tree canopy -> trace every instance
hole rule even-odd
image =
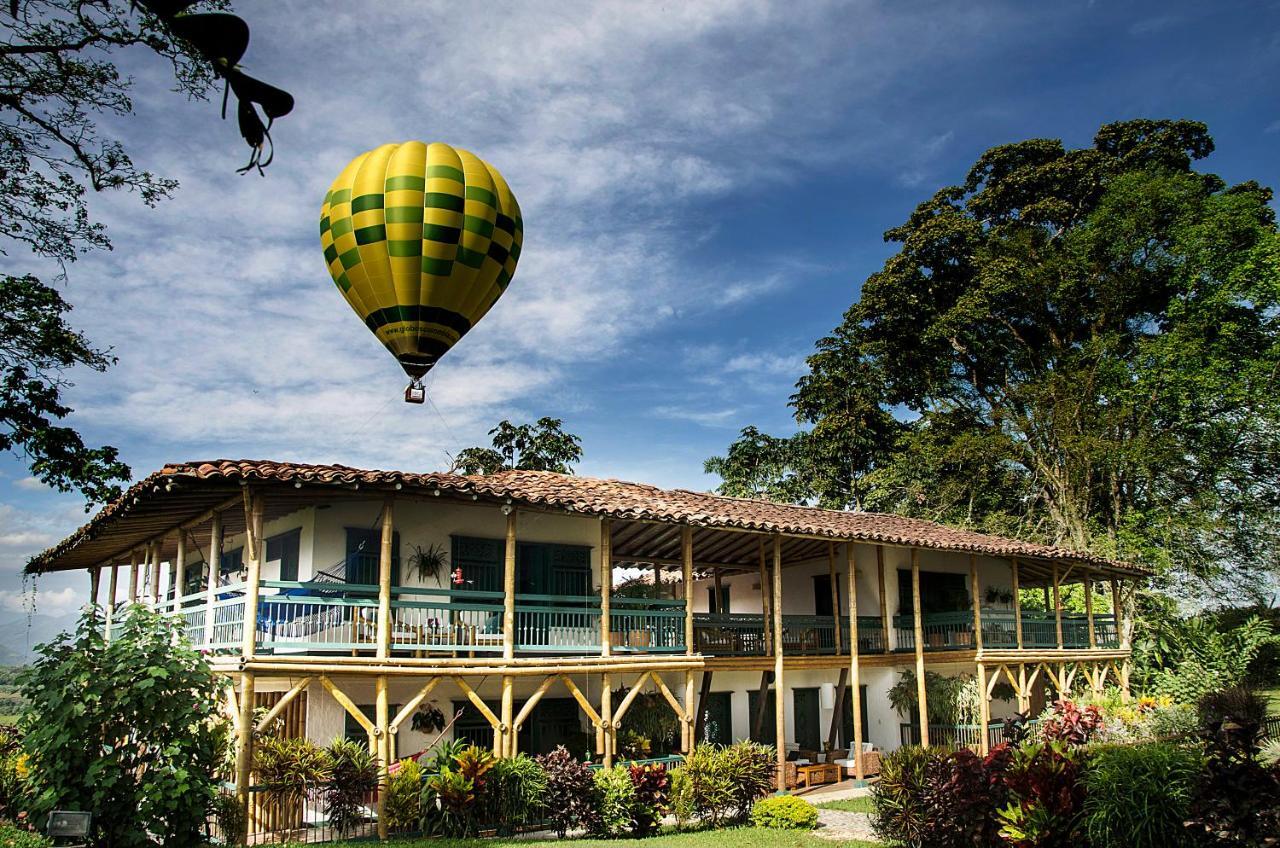
[[[505,419],[488,433],[492,438],[492,447],[475,446],[462,450],[454,460],[451,471],[466,474],[491,474],[503,470],[533,470],[573,474],[573,465],[582,460],[581,441],[579,437],[564,430],[562,419],[543,417],[534,424],[515,425]]]
[[[1280,488],[1280,396],[1276,383],[1280,364],[1280,248],[1270,190],[1252,181],[1235,185],[1191,167],[1215,149],[1205,124],[1183,120],[1134,120],[1102,126],[1090,147],[1068,150],[1059,140],[1035,139],[994,147],[980,156],[961,185],[943,187],[885,236],[901,248],[867,279],[839,326],[819,341],[790,402],[802,432],[781,440],[750,429],[706,468],[725,478],[721,491],[909,514],[1146,562],[1175,577],[1226,578],[1254,590],[1261,575],[1275,574],[1276,510]]]

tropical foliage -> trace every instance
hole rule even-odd
[[[1248,181],[1235,185],[1191,167],[1215,148],[1206,126],[1193,121],[1133,120],[1102,126],[1089,147],[1068,150],[1058,139],[1034,139],[993,147],[978,158],[962,184],[940,188],[885,238],[901,248],[865,281],[841,324],[819,341],[790,403],[802,433],[784,439],[747,428],[724,456],[707,461],[707,470],[722,475],[721,492],[915,515],[1151,563],[1175,578],[1220,579],[1253,593],[1275,569],[1280,454],[1280,246],[1269,189]]]
[[[92,608],[82,616],[75,631],[37,649],[39,657],[21,681],[29,706],[21,720],[32,820],[40,820],[53,809],[85,810],[93,813],[94,842],[126,848],[150,844],[152,834],[168,846],[199,845],[215,793],[214,775],[224,737],[219,727],[219,685],[203,656],[185,647],[174,621],[141,606],[130,606],[117,615],[118,638],[104,642],[102,617]]]
[[[562,419],[543,417],[534,424],[516,425],[505,419],[488,432],[492,439],[492,447],[470,447],[459,452],[454,461],[452,470],[464,474],[491,474],[507,469],[546,471],[572,474],[574,465],[582,460],[581,441],[579,437],[564,430]]]

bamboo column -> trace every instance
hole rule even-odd
[[[1129,646],[1124,627],[1124,615],[1118,580],[1113,576],[1110,580],[1110,588],[1113,624],[1116,629],[1118,646],[1126,650]]]
[[[979,753],[984,756],[989,752],[988,727],[990,723],[990,701],[989,701],[986,665],[980,659],[977,663],[977,677],[979,692]]]
[[[835,541],[828,541],[828,563],[830,590],[832,602],[834,629],[834,649],[837,656],[842,653],[841,612],[839,601],[838,582],[835,563]],[[856,624],[851,618],[851,631],[856,629]]]
[[[974,644],[979,656],[983,649],[983,637],[980,590],[980,583],[977,568],[975,555],[969,554],[970,586],[972,598],[972,607],[974,622]]]
[[[913,547],[911,553],[912,587],[916,674],[921,745],[926,748],[930,746],[927,708],[926,677],[923,643],[923,632],[920,583],[919,556],[918,549]]]
[[[601,656],[606,657],[611,656],[611,632],[612,552],[611,519],[604,517],[601,521],[600,552],[600,599],[601,615],[600,620]]]
[[[248,570],[245,589],[245,605],[242,626],[242,660],[251,660],[256,652],[256,623],[262,555],[261,535],[262,531],[263,498],[247,486],[244,491],[246,520],[245,551],[248,558]],[[246,670],[241,673],[240,719],[237,729],[236,764],[236,793],[246,822],[249,821],[250,805],[249,791],[253,754],[253,718],[255,683],[253,672]]]
[[[504,508],[507,512],[504,563],[504,637],[503,656],[508,665],[514,658],[516,635],[515,595],[516,591],[517,543],[516,535],[518,512],[514,506],[509,505]],[[514,748],[514,698],[513,679],[509,674],[502,677],[501,702],[501,722],[497,731],[499,756],[508,757],[508,751]]]
[[[1088,644],[1090,649],[1096,649],[1097,643],[1093,607],[1092,584],[1092,577],[1091,572],[1086,569],[1084,572],[1084,599],[1086,610],[1088,634]]]
[[[1052,596],[1054,609],[1056,633],[1057,647],[1060,650],[1064,648],[1064,640],[1062,616],[1062,608],[1060,586],[1060,577],[1057,565],[1055,564],[1052,569]]]
[[[385,499],[382,513],[379,558],[379,600],[377,624],[377,657],[384,660],[390,657],[391,631],[391,592],[394,533],[394,499],[389,494]],[[377,739],[377,750],[373,752],[377,759],[379,789],[376,802],[377,812],[377,831],[380,839],[386,839],[388,833],[385,809],[390,761],[390,740],[388,690],[387,675],[377,675],[375,682],[375,732]]]
[[[782,608],[782,574],[781,535],[773,535],[773,594],[774,685],[775,689],[775,731],[777,763],[776,776],[778,793],[786,792],[786,757],[785,734],[786,696],[784,680],[783,623]]]
[[[601,723],[603,731],[601,748],[604,769],[612,768],[614,748],[614,731],[612,719],[612,704],[611,675],[606,673],[602,675],[601,708]]]
[[[772,652],[772,595],[768,565],[767,564],[764,538],[762,535],[759,540],[759,564],[762,610],[762,639],[766,652]]]
[[[160,606],[164,598],[164,594],[161,587],[161,577],[160,546],[158,542],[153,542],[150,546],[150,556],[152,603],[156,607]]]
[[[682,576],[685,611],[686,655],[692,656],[695,652],[694,614],[693,534],[692,527],[685,525],[681,529]],[[691,752],[695,743],[692,719],[695,715],[693,676],[692,671],[687,671],[685,677],[685,719],[681,726],[682,745],[684,752]]]
[[[95,566],[89,569],[90,585],[90,591],[89,604],[95,608],[98,606],[98,602],[101,566]]]
[[[876,545],[876,552],[878,579],[879,604],[881,620],[883,646],[886,653],[891,651],[895,648],[890,639],[890,620],[888,612],[888,599],[886,589],[885,571],[882,545]]]
[[[129,602],[132,604],[137,602],[138,596],[138,570],[139,566],[136,548],[130,555],[130,575]]]
[[[217,599],[217,587],[221,564],[222,548],[222,516],[220,512],[216,512],[211,516],[209,555],[209,560],[207,564],[204,633],[204,644],[210,645],[214,642],[215,606]]]
[[[1020,599],[1019,570],[1018,560],[1015,558],[1011,560],[1012,588],[1014,607],[1016,645],[1019,650],[1023,649],[1024,643],[1022,623],[1022,611]]]
[[[179,528],[177,535],[177,548],[173,565],[174,595],[174,613],[178,612],[181,607],[180,600],[185,591],[186,569],[186,533]]]
[[[856,780],[865,780],[863,760],[863,730],[861,712],[860,669],[860,648],[857,624],[858,619],[855,544],[851,541],[845,543],[847,579],[848,613],[850,624],[849,652],[850,660],[850,679],[852,692],[853,746]],[[837,703],[837,709],[841,708],[843,704]]]
[[[108,595],[106,607],[106,625],[105,640],[110,641],[116,606],[116,600],[119,563],[112,563],[110,570],[108,589]]]

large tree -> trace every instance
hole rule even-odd
[[[582,460],[581,440],[577,435],[564,431],[562,419],[543,417],[534,424],[514,424],[505,419],[489,431],[492,447],[477,446],[463,449],[454,460],[451,470],[465,474],[492,474],[504,470],[533,470],[573,474],[573,465]]]
[[[37,479],[60,491],[79,490],[90,503],[111,498],[131,473],[112,446],[89,448],[76,430],[60,423],[72,412],[64,398],[68,372],[79,367],[102,371],[115,362],[109,351],[96,347],[69,323],[70,304],[39,275],[50,271],[64,282],[68,265],[87,252],[112,248],[104,226],[90,215],[87,192],[123,189],[135,193],[149,207],[170,196],[178,183],[136,166],[123,144],[99,127],[101,116],[132,116],[131,79],[116,63],[123,51],[149,53],[172,66],[176,91],[192,98],[205,98],[223,77],[235,94],[241,133],[254,150],[251,166],[261,168],[270,120],[292,109],[290,96],[247,76],[235,65],[248,39],[247,27],[233,15],[188,15],[186,9],[225,9],[223,0],[193,2],[154,0],[8,0],[0,14],[0,256],[6,257],[6,271],[0,277],[0,449],[24,455]],[[15,268],[14,249],[24,255],[26,268]],[[265,125],[256,109],[267,114]]]
[[[885,236],[901,249],[866,280],[840,326],[820,341],[791,401],[803,435],[789,440],[790,472],[812,485],[807,498],[833,506],[870,508],[938,519],[1152,563],[1178,576],[1233,577],[1254,588],[1260,575],[1276,574],[1277,505],[1280,500],[1280,333],[1280,244],[1269,190],[1252,181],[1229,187],[1220,177],[1192,169],[1214,149],[1206,127],[1194,121],[1134,120],[1103,126],[1090,147],[1067,150],[1059,140],[1036,139],[993,147],[978,159],[962,185],[943,187]],[[733,492],[743,481],[731,473],[724,489]]]

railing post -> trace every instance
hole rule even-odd
[[[217,596],[216,591],[220,572],[222,549],[222,517],[220,512],[215,512],[211,518],[208,571],[206,578],[205,622],[204,631],[204,644],[212,646],[214,639],[215,607]]]
[[[912,588],[917,688],[921,745],[928,748],[930,744],[927,707],[926,674],[923,647],[923,629],[921,603],[919,553],[918,549],[913,547],[911,553]]]
[[[1058,567],[1055,563],[1052,568],[1052,596],[1054,609],[1056,633],[1057,647],[1060,650],[1064,648],[1064,638],[1062,616],[1062,608],[1060,588],[1060,577]]]
[[[1092,576],[1090,571],[1086,569],[1084,572],[1084,599],[1086,610],[1088,634],[1088,645],[1090,649],[1096,649],[1097,643],[1093,607],[1092,582]]]
[[[1020,650],[1024,648],[1022,621],[1022,611],[1020,599],[1019,570],[1018,560],[1014,557],[1011,561],[1012,583],[1012,590],[1014,605],[1016,640],[1016,646]]]
[[[782,608],[782,569],[781,536],[776,534],[773,538],[773,553],[772,557],[774,668],[775,706],[775,730],[777,765],[776,773],[777,789],[780,794],[786,791],[786,757],[785,734],[786,694],[784,682],[784,666]]]
[[[861,719],[860,648],[858,633],[858,615],[855,547],[853,541],[847,541],[845,545],[847,576],[848,613],[850,621],[849,653],[850,659],[850,680],[852,692],[853,742],[853,749],[855,768],[855,778],[860,781],[865,779],[863,760],[863,736],[864,730]],[[841,708],[843,704],[837,704],[837,709]]]
[[[975,555],[970,553],[969,561],[974,633],[974,641],[975,649],[980,656],[983,649],[982,618],[981,613],[980,584]]]

